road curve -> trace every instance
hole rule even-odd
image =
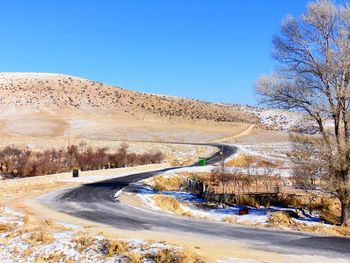
[[[157,171],[140,173],[95,183],[88,184],[71,189],[63,190],[47,194],[38,198],[39,202],[53,209],[70,215],[105,224],[121,229],[140,230],[148,230],[170,232],[190,233],[207,236],[213,238],[218,238],[244,242],[256,249],[274,251],[282,253],[302,255],[315,255],[333,258],[350,258],[350,238],[333,237],[286,231],[281,231],[261,228],[249,227],[182,217],[173,215],[144,210],[127,205],[115,200],[114,196],[116,192],[124,188],[130,184],[177,168],[169,168]],[[225,145],[214,144],[210,145],[220,148],[223,152],[225,158],[235,153],[236,147]],[[208,159],[208,163],[212,164],[220,161],[222,158],[219,151]]]

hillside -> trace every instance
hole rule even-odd
[[[136,118],[144,116],[159,118],[175,119],[174,118],[194,120],[207,120],[219,122],[235,122],[256,123],[257,119],[253,114],[243,113],[234,107],[229,107],[224,105],[204,102],[188,99],[148,94],[126,90],[118,87],[114,87],[97,82],[64,75],[37,73],[0,73],[0,104],[3,112],[10,112],[5,109],[22,109],[33,110],[43,112],[55,112],[63,109],[73,111],[82,111],[88,113],[103,113],[112,114],[117,111],[134,114]]]
[[[226,137],[242,131],[251,125],[264,123],[255,110],[237,105],[230,105],[204,102],[196,100],[135,92],[93,81],[66,75],[42,73],[0,73],[0,137],[3,141],[8,140],[17,142],[19,138],[27,143],[39,138],[48,140],[52,138],[65,140],[69,137],[73,139],[126,140],[185,141],[211,141],[221,137]]]

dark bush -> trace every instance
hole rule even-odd
[[[100,148],[94,149],[85,143],[81,143],[78,145],[71,145],[65,149],[52,149],[39,152],[28,149],[21,149],[14,147],[7,147],[0,151],[0,173],[4,178],[25,177],[36,176],[70,171],[74,168],[78,168],[84,171],[111,168],[115,168],[138,165],[158,163],[164,159],[164,155],[159,151],[140,154],[128,152],[128,144],[122,144],[120,148],[116,151],[111,151],[107,148]]]

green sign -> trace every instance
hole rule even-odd
[[[206,159],[204,157],[200,157],[199,160],[198,164],[200,165],[198,166],[206,166]]]

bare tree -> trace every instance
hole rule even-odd
[[[232,179],[231,173],[223,166],[218,166],[211,171],[210,180],[213,185],[221,185],[222,189],[222,193],[224,197],[227,193],[227,188],[230,183]]]
[[[350,99],[350,5],[337,5],[328,0],[319,0],[310,3],[304,13],[298,17],[288,16],[281,25],[281,35],[273,37],[273,56],[279,63],[279,67],[272,75],[261,77],[256,84],[256,90],[263,103],[280,108],[306,112],[308,116],[312,118],[317,125],[320,136],[316,141],[310,142],[315,152],[310,159],[317,160],[322,167],[320,174],[324,180],[328,182],[329,189],[337,196],[341,203],[341,221],[343,225],[350,225],[350,117],[349,113]]]

